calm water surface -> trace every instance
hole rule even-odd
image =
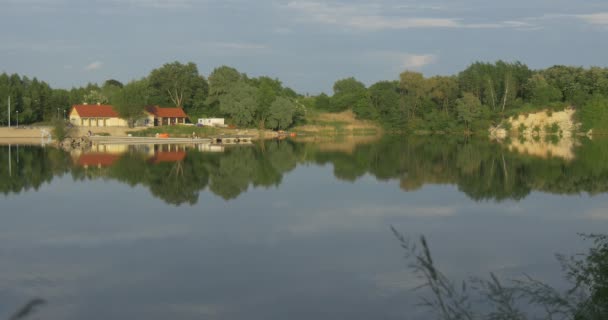
[[[478,141],[399,137],[361,145],[337,142],[317,144],[272,140],[263,144],[230,148],[159,146],[95,148],[88,152],[66,152],[47,147],[0,146],[0,250],[0,319],[6,319],[33,297],[47,301],[37,308],[34,318],[59,319],[436,319],[434,311],[417,305],[425,290],[413,290],[422,282],[408,267],[409,262],[390,226],[414,240],[423,234],[428,240],[436,266],[455,281],[494,273],[503,280],[528,274],[561,290],[567,287],[555,253],[576,254],[591,246],[576,233],[606,233],[608,222],[608,142],[583,140],[573,151],[576,157],[541,157],[512,152],[502,145]]]

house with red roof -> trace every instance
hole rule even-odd
[[[92,104],[94,105],[83,104],[81,105],[74,105],[70,111],[69,116],[69,120],[74,126],[93,127],[123,127],[128,126],[128,121],[120,117],[118,113],[111,105]],[[155,126],[170,125],[185,124],[188,117],[182,108],[162,108],[158,106],[149,106],[141,109],[143,109],[145,115],[142,115],[142,118],[136,121],[136,125],[147,126]]]
[[[94,105],[83,104],[81,105],[74,105],[69,113],[69,122],[76,126],[93,127],[105,127],[128,126],[128,122],[120,117],[119,115],[111,105],[94,104]]]
[[[149,115],[150,122],[154,124],[154,126],[185,124],[188,117],[182,108],[164,108],[157,106],[149,106],[144,109]]]

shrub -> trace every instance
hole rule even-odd
[[[55,139],[57,141],[61,141],[65,139],[67,137],[69,137],[72,130],[71,124],[68,126],[64,120],[60,119],[55,119],[52,123],[52,135]]]

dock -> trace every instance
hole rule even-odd
[[[128,137],[100,136],[94,136],[88,137],[89,141],[96,144],[127,144],[131,145],[142,144],[239,144],[243,143],[244,144],[251,143],[253,139],[253,136],[222,136],[224,135],[207,138],[168,138],[146,137]]]
[[[92,136],[87,138],[92,142],[96,144],[127,144],[131,145],[140,144],[208,144],[212,142],[212,139],[208,138],[166,138],[144,137],[124,137],[102,136]]]

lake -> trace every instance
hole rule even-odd
[[[274,141],[242,146],[99,146],[85,152],[34,146],[0,146],[0,314],[0,319],[7,319],[31,299],[35,319],[436,319],[442,316],[431,289],[414,289],[427,281],[424,271],[407,252],[425,257],[424,246],[418,239],[424,235],[436,267],[461,291],[460,283],[474,277],[490,279],[492,273],[506,285],[527,275],[562,292],[570,286],[555,255],[584,253],[595,244],[579,234],[605,234],[608,227],[608,141],[583,139],[570,146],[571,154],[520,152],[503,144],[474,139],[395,136],[357,144],[348,139],[333,141]],[[492,309],[490,301],[475,302],[479,317]],[[522,306],[522,312],[533,314],[543,311],[533,306]],[[391,228],[411,241],[404,247]],[[419,305],[426,296],[432,306]]]

